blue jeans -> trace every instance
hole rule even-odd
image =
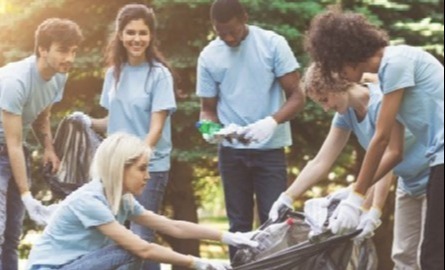
[[[99,270],[139,270],[140,266],[141,260],[136,257],[129,252],[116,245],[112,245],[90,253],[61,266],[41,265],[34,265],[30,270],[55,270],[53,269],[62,270]]]
[[[18,246],[20,241],[20,237],[22,229],[22,224],[25,212],[25,209],[21,199],[20,193],[13,178],[9,159],[5,145],[0,144],[0,260],[0,270],[18,270]],[[29,176],[29,161],[26,157],[28,174]]]
[[[431,172],[427,189],[427,203],[426,216],[421,253],[421,266],[423,270],[444,270],[444,163],[431,168]]]
[[[219,168],[222,179],[225,197],[226,210],[229,220],[230,232],[247,232],[252,230],[254,213],[254,195],[256,199],[261,223],[267,222],[269,210],[281,193],[285,191],[287,182],[286,162],[283,148],[267,150],[251,149],[235,149],[227,147],[220,147],[218,152],[219,158]],[[232,259],[236,251],[235,247],[229,247],[230,256]]]
[[[143,192],[140,196],[136,197],[139,203],[147,209],[155,213],[158,213],[161,207],[166,187],[168,183],[169,173],[168,171],[164,172],[150,172],[150,179]],[[151,242],[155,242],[155,232],[152,230],[140,225],[132,223],[131,226],[131,230],[145,240]],[[160,270],[160,265],[161,264],[149,261],[145,261],[140,269],[141,270]]]

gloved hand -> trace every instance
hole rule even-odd
[[[267,117],[252,124],[248,125],[244,131],[243,136],[246,140],[254,142],[260,143],[270,138],[273,134],[278,125],[278,124],[274,118],[270,116]]]
[[[271,221],[275,221],[278,219],[279,215],[279,211],[283,208],[288,208],[292,210],[294,210],[293,205],[293,199],[288,195],[284,192],[279,196],[279,197],[273,204],[269,213],[269,219],[273,220]]]
[[[21,197],[27,211],[30,217],[37,225],[44,226],[46,225],[52,213],[52,209],[42,205],[41,202],[33,198],[30,192],[25,192]]]
[[[214,135],[206,134],[202,134],[202,138],[208,143],[213,144],[219,144],[221,141],[221,139],[213,134]]]
[[[92,121],[91,117],[84,113],[79,111],[75,111],[68,117],[72,118],[77,119],[77,120],[82,122],[85,126],[90,127],[91,127],[92,123]]]
[[[233,233],[229,232],[225,232],[223,233],[221,238],[221,242],[231,246],[238,247],[242,246],[257,247],[259,243],[250,239],[258,232],[254,231],[253,232],[249,232],[243,233],[239,232]]]
[[[351,185],[345,188],[342,188],[326,196],[326,203],[327,203],[326,207],[328,207],[332,202],[336,200],[340,201],[346,199],[353,190],[352,189],[353,186]]]
[[[341,201],[334,213],[330,219],[328,228],[335,234],[340,234],[340,235],[348,233],[356,229],[359,223],[360,216],[361,212],[360,208],[364,200],[364,196],[358,193],[353,191],[348,196],[346,199]]]
[[[232,269],[229,264],[222,262],[214,262],[207,260],[195,257],[193,257],[193,261],[192,268],[198,270],[225,270]]]
[[[357,229],[362,229],[362,231],[359,235],[354,238],[354,240],[360,243],[360,242],[373,236],[375,231],[381,224],[382,223],[380,218],[382,214],[380,209],[376,208],[377,207],[373,207],[368,211],[366,212],[361,215],[359,224]]]

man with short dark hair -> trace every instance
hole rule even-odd
[[[0,68],[0,108],[1,112],[0,129],[0,270],[16,270],[18,266],[17,251],[25,208],[30,216],[37,224],[44,225],[51,211],[32,197],[29,187],[30,171],[29,157],[24,146],[24,141],[29,130],[33,129],[44,149],[43,162],[52,166],[53,170],[57,170],[60,162],[54,151],[50,126],[50,110],[52,104],[61,100],[67,78],[66,74],[72,66],[79,44],[83,38],[80,30],[77,24],[69,20],[56,18],[49,18],[39,25],[35,33],[35,55],[23,59]]]
[[[261,224],[267,220],[269,211],[273,203],[286,188],[287,178],[284,148],[292,144],[289,120],[304,107],[305,99],[299,85],[298,63],[287,42],[282,36],[255,26],[247,25],[248,15],[238,0],[216,0],[212,5],[210,14],[213,27],[218,37],[207,45],[201,53],[198,60],[197,94],[201,97],[201,120],[211,120],[225,125],[234,124],[243,127],[242,136],[251,143],[243,144],[236,141],[222,142],[219,148],[219,167],[224,187],[226,206],[230,224],[230,231],[252,231],[254,200],[256,197]],[[236,249],[231,248],[230,252],[232,258]],[[210,142],[211,138],[204,138]]]

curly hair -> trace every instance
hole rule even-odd
[[[338,6],[334,6],[327,11],[318,15],[312,20],[307,34],[305,38],[305,48],[311,57],[313,61],[320,63],[323,72],[326,76],[330,76],[331,72],[340,72],[346,64],[356,65],[366,60],[371,57],[380,49],[389,45],[389,39],[387,33],[383,30],[372,24],[361,14],[350,12],[342,12]]]
[[[312,63],[306,71],[302,80],[302,86],[305,92],[310,98],[314,99],[314,97],[326,96],[329,92],[334,93],[338,93],[345,92],[355,84],[339,76],[337,73],[334,73],[329,76],[325,76],[324,72],[321,67],[318,63]]]

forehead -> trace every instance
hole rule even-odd
[[[138,29],[145,30],[149,30],[149,28],[148,26],[142,18],[138,19],[135,19],[130,21],[125,25],[124,30],[129,29],[135,29],[140,30]]]
[[[53,49],[71,50],[76,50],[78,47],[78,45],[74,45],[66,44],[62,42],[58,41],[52,41],[50,45],[50,50]]]
[[[229,31],[244,25],[244,22],[239,19],[240,18],[235,17],[233,18],[227,22],[224,23],[218,22],[214,20],[213,23],[214,28],[219,32],[222,31]]]

